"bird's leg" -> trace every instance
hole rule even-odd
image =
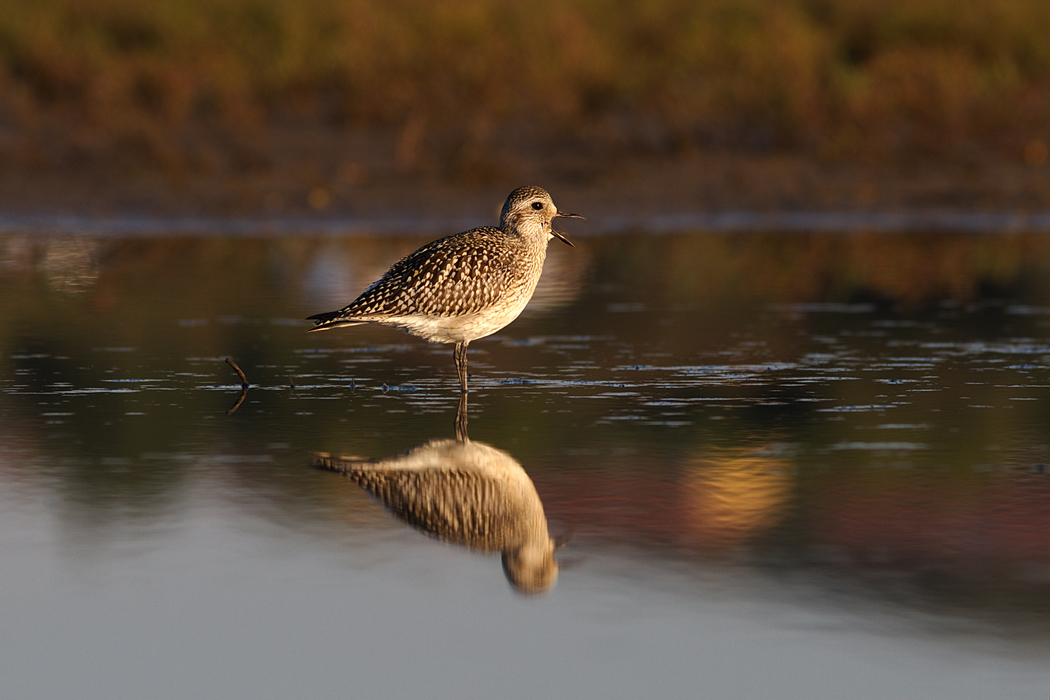
[[[467,375],[467,357],[466,352],[469,341],[462,341],[455,344],[454,357],[459,377],[462,392],[468,392]]]
[[[468,402],[468,393],[463,392],[461,395],[454,424],[456,439],[460,442],[464,443],[469,441],[467,426],[468,420],[467,410]]]

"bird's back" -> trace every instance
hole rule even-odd
[[[521,546],[535,532],[546,538],[546,522],[539,498],[531,481],[520,464],[505,452],[482,443],[451,440],[433,440],[395,458],[376,460],[336,458],[326,454],[317,455],[317,467],[341,473],[378,498],[400,519],[419,530],[446,541],[485,551],[500,551]]]
[[[501,303],[508,296],[525,289],[542,268],[542,259],[532,261],[523,258],[527,253],[525,244],[517,237],[508,235],[495,227],[481,227],[434,241],[396,262],[386,273],[339,313],[344,318],[366,318],[422,315],[444,317],[464,316],[481,312]]]
[[[346,471],[347,476],[378,498],[398,517],[415,528],[446,541],[485,551],[500,551],[525,540],[528,536],[523,530],[529,523],[521,503],[506,490],[507,483],[467,471],[437,470],[386,472],[363,469]]]

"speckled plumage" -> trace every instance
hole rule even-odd
[[[573,245],[550,225],[555,217],[582,218],[577,215],[558,212],[549,194],[539,187],[526,186],[517,189],[509,195],[501,213],[499,227],[480,227],[433,241],[400,260],[350,304],[340,310],[311,316],[316,324],[315,331],[364,323],[374,323],[397,327],[431,342],[456,343],[455,357],[462,390],[467,391],[466,348],[471,341],[496,332],[516,319],[532,296],[541,275],[548,241],[554,237]]]
[[[549,589],[556,580],[558,567],[554,557],[555,543],[549,535],[542,504],[531,480],[520,464],[507,453],[487,445],[467,440],[434,440],[397,457],[381,460],[367,460],[318,454],[316,463],[318,467],[343,474],[380,500],[399,519],[430,536],[475,550],[500,552],[508,580],[521,592],[536,593]]]

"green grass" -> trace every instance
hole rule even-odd
[[[156,158],[177,157],[193,129],[259,130],[275,124],[415,128],[483,146],[496,134],[530,133],[545,138],[578,138],[623,149],[677,152],[698,148],[800,149],[825,157],[893,158],[915,154],[965,155],[975,151],[1046,157],[1032,142],[1050,143],[1050,14],[1045,0],[650,0],[535,0],[529,3],[494,0],[5,0],[0,17],[0,148],[31,144],[60,149],[69,144],[101,151],[144,140]]]

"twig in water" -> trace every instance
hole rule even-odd
[[[241,379],[241,394],[231,408],[226,413],[227,417],[238,409],[245,399],[250,385],[249,384],[244,373],[234,361],[229,358],[225,358],[225,362],[233,368]]]
[[[246,377],[244,373],[238,365],[231,359],[228,356],[224,361],[231,366],[235,371],[238,375],[242,382],[242,388],[248,388],[249,385]]]

